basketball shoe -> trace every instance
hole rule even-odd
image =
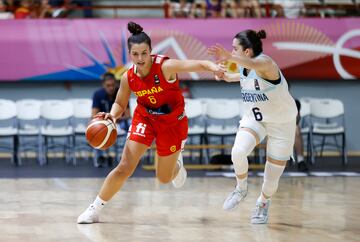
[[[270,204],[270,200],[269,199],[266,203],[259,201],[256,202],[256,207],[252,212],[251,219],[251,223],[254,224],[266,224],[268,220],[268,212]]]
[[[93,204],[92,204],[78,217],[77,222],[79,224],[85,224],[98,223],[99,221],[99,213],[95,208]]]
[[[237,186],[233,192],[231,192],[224,202],[223,207],[224,210],[230,210],[235,208],[240,202],[246,198],[248,190],[247,187],[247,185],[245,189],[241,189],[241,188]]]

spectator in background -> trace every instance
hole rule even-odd
[[[303,1],[297,0],[275,0],[274,3],[274,10],[272,14],[273,17],[285,17],[290,19],[294,19],[305,15],[305,7]]]
[[[194,0],[171,0],[170,3],[170,17],[177,18],[185,18],[189,17],[191,12],[192,6],[194,4]]]
[[[259,4],[258,0],[240,0],[239,5],[238,12],[238,16],[241,17],[251,17],[260,18],[261,16],[260,4]]]
[[[105,73],[102,78],[102,88],[96,91],[93,96],[92,115],[93,117],[99,112],[106,112],[106,113],[110,112],[112,106],[115,100],[118,90],[119,86],[115,77],[112,73]],[[105,152],[101,150],[96,150],[98,159],[97,163],[99,167],[103,166],[107,160],[109,166],[112,166],[113,162],[113,158],[109,156],[105,159]],[[123,117],[119,121],[118,125],[121,129],[128,130],[129,126],[130,111],[129,106],[125,112]]]
[[[21,0],[20,3],[20,7],[18,7],[15,11],[15,19],[25,19],[30,18],[30,4],[31,4],[29,0]]]
[[[237,2],[234,0],[224,0],[222,1],[221,16],[224,18],[236,18],[237,16]]]
[[[206,0],[206,17],[214,18],[219,17],[221,16],[222,8],[222,1],[220,0]]]
[[[206,4],[205,0],[195,0],[192,6],[191,13],[190,12],[190,17],[195,18],[205,18],[206,16]]]
[[[5,1],[4,0],[0,0],[0,20],[3,19],[13,19],[14,17],[13,13],[9,11]]]
[[[84,7],[83,13],[85,18],[92,18],[93,16],[92,9],[89,8],[92,6],[92,1],[90,0],[66,0],[71,4],[75,4],[77,6]]]
[[[31,18],[51,18],[52,16],[52,9],[50,5],[48,0],[34,0],[31,13]]]

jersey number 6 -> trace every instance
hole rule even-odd
[[[259,108],[255,107],[252,109],[256,122],[257,121],[262,121],[263,117],[261,113]]]
[[[149,99],[152,104],[156,104],[157,102],[154,96],[150,96],[148,97]]]

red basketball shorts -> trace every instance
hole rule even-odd
[[[181,119],[176,121],[176,124],[166,125],[160,122],[155,119],[150,119],[149,117],[145,117],[135,112],[132,121],[128,134],[128,139],[149,146],[153,143],[155,138],[157,152],[159,156],[167,156],[172,154],[180,150],[184,147],[187,137],[188,131],[188,120],[186,116]]]

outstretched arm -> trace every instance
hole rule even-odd
[[[254,69],[256,72],[261,73],[265,73],[265,77],[270,72],[274,72],[275,70],[276,75],[278,70],[276,65],[270,58],[266,57],[255,58],[251,58],[244,56],[233,55],[222,46],[218,44],[217,45],[211,46],[208,50],[209,54],[214,56],[217,60],[217,62],[223,62],[228,61],[235,62],[241,66],[248,69]]]
[[[222,80],[223,80],[227,82],[240,82],[240,73],[224,73],[223,77],[221,78],[217,76],[215,76],[215,79],[219,81]]]
[[[224,71],[221,67],[210,61],[206,60],[185,60],[169,59],[164,62],[162,66],[162,71],[164,75],[168,80],[174,77],[175,77],[176,73],[185,72],[199,72],[208,71],[212,72],[216,75],[222,77],[224,72]]]

